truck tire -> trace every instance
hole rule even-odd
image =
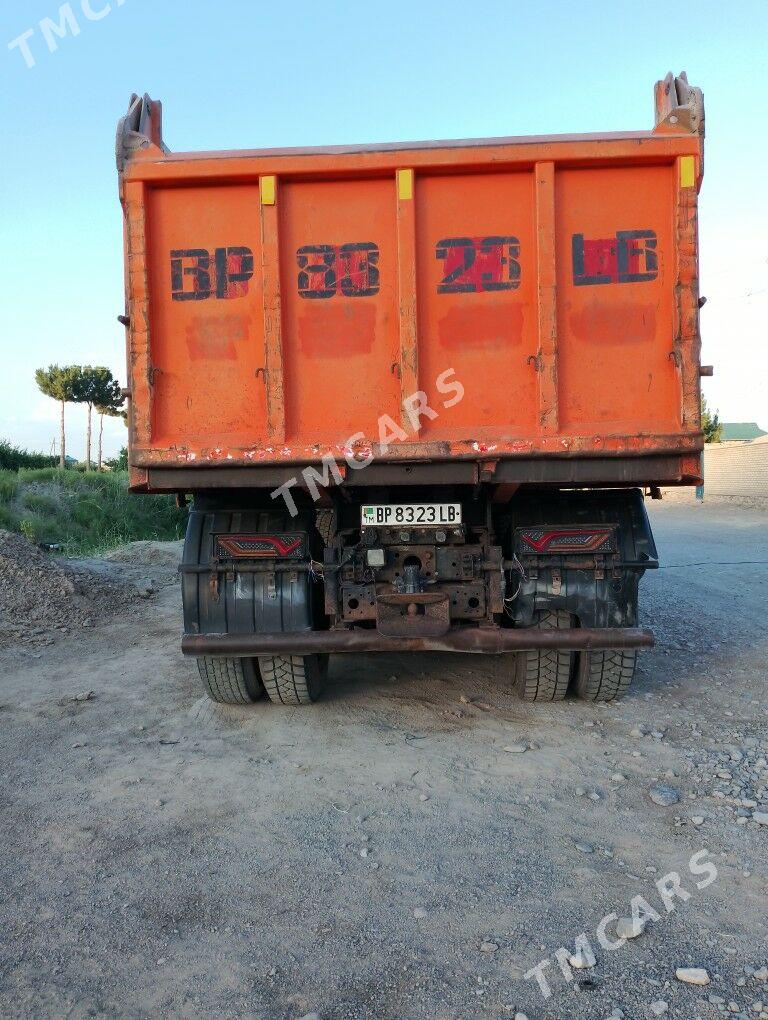
[[[522,700],[530,702],[551,702],[563,700],[569,687],[572,666],[573,653],[569,651],[549,650],[540,649],[521,652],[516,655],[515,685],[518,693]],[[570,628],[572,624],[570,614],[561,610],[555,611],[543,611],[536,614],[534,626],[543,629],[563,629]]]
[[[602,651],[581,652],[575,687],[577,695],[584,700],[595,702],[609,702],[624,695],[629,690],[635,669],[637,655],[636,650],[602,650]]]
[[[315,654],[301,656],[297,655],[259,656],[259,665],[265,689],[272,703],[285,705],[304,705],[314,703],[320,696],[325,686],[328,656]]]
[[[199,657],[197,661],[199,673],[206,693],[210,699],[217,703],[235,705],[244,705],[257,701],[263,694],[263,688],[255,659],[209,657]]]
[[[316,529],[322,540],[325,546],[330,546],[335,536],[335,514],[333,510],[322,509],[316,511],[315,524]]]

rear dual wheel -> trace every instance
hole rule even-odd
[[[609,702],[624,695],[629,689],[634,674],[637,654],[635,650],[611,650],[575,652],[551,649],[539,649],[517,653],[515,681],[520,698],[530,702],[553,702],[562,700],[570,688],[580,699],[594,702]],[[573,624],[572,617],[566,611],[540,611],[536,616],[533,626],[543,629],[569,629]]]
[[[265,656],[254,658],[201,657],[196,661],[205,692],[211,700],[221,704],[244,705],[257,701],[265,692],[273,703],[285,705],[303,705],[312,703],[319,698],[324,688],[327,674],[328,655],[308,655],[304,656]]]

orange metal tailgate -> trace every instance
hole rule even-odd
[[[129,342],[132,407],[132,465],[145,466],[312,461],[329,451],[365,450],[379,439],[383,415],[410,434],[385,452],[389,458],[489,458],[518,455],[689,452],[700,449],[695,197],[701,174],[701,138],[688,132],[662,131],[611,136],[513,140],[307,152],[168,155],[151,145],[128,162],[123,175],[131,326]],[[419,389],[432,409],[416,432],[401,402]],[[450,401],[444,383],[446,371],[463,386],[463,400]]]

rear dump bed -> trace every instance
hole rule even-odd
[[[511,681],[525,700],[560,701],[569,690],[590,701],[608,701],[628,690],[638,649],[653,643],[652,633],[638,626],[638,581],[658,563],[641,488],[698,482],[701,454],[696,204],[703,166],[703,105],[700,91],[670,75],[656,86],[656,123],[652,132],[275,151],[171,155],[162,143],[159,104],[136,95],[118,129],[117,154],[125,219],[130,481],[133,490],[192,495],[183,560],[184,652],[196,656],[204,688],[215,701],[246,703],[266,692],[272,701],[297,705],[316,700],[324,684],[328,653],[397,651],[512,652]]]
[[[135,97],[117,138],[126,231],[131,483],[137,489],[176,489],[276,483],[330,452],[344,477],[360,460],[465,463],[464,478],[491,474],[500,482],[692,484],[700,476],[699,355],[696,206],[702,171],[703,110],[699,91],[670,76],[656,88],[656,126],[652,132],[279,151],[169,154],[161,142],[159,103]]]

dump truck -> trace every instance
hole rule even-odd
[[[214,701],[244,704],[264,695],[281,704],[311,704],[324,688],[330,654],[439,651],[506,655],[511,683],[526,701],[558,701],[569,692],[591,701],[609,701],[628,690],[639,649],[653,644],[653,633],[638,626],[638,582],[659,561],[643,499],[665,488],[701,482],[700,362],[697,199],[703,172],[704,109],[701,91],[671,74],[655,85],[655,125],[650,131],[191,153],[171,153],[162,140],[161,103],[134,94],[117,130],[117,162],[124,221],[129,447],[130,489],[136,493],[174,493],[190,509],[181,569],[185,654],[196,658],[204,688]]]

